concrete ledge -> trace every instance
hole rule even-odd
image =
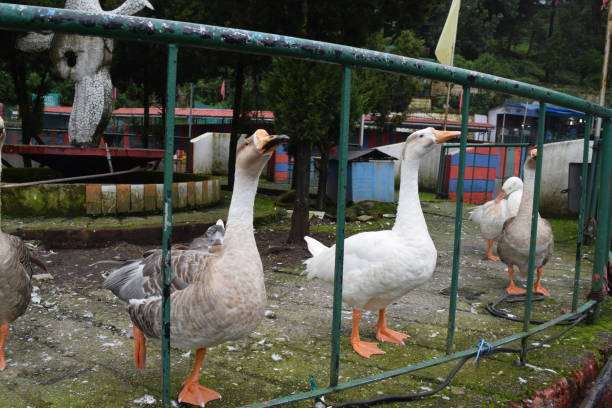
[[[145,226],[118,228],[110,228],[88,229],[84,228],[74,229],[42,229],[22,228],[17,231],[16,235],[27,240],[40,240],[48,249],[76,249],[105,247],[118,242],[126,242],[141,245],[159,245],[162,238],[162,225],[153,226]],[[209,227],[215,223],[212,222],[174,224],[172,231],[172,242],[187,242],[200,235]]]
[[[3,213],[10,216],[57,216],[110,215],[155,213],[163,210],[163,184],[49,184],[36,186],[2,190],[2,205]],[[174,210],[203,208],[219,203],[221,198],[220,192],[221,188],[219,179],[212,180],[192,181],[179,183],[173,183],[173,206]]]
[[[72,228],[57,229],[43,228],[19,228],[14,234],[25,240],[34,240],[41,241],[49,249],[78,249],[107,247],[120,242],[125,242],[140,245],[160,245],[162,237],[162,227],[160,223],[155,225],[148,225],[112,228]],[[207,228],[215,223],[216,219],[212,221],[173,223],[171,240],[175,243],[188,242],[203,234]],[[260,225],[276,221],[283,216],[283,211],[277,211],[269,214],[254,217],[254,225]]]
[[[518,402],[512,402],[505,405],[509,408],[543,408],[547,407],[564,408],[572,408],[577,407],[581,400],[585,397],[598,375],[606,360],[606,355],[610,350],[610,344],[608,344],[607,350],[603,350],[603,361],[601,361],[594,355],[582,357],[580,364],[570,375],[560,378],[547,387],[534,393],[533,395]],[[599,406],[595,404],[594,408]],[[601,405],[602,408],[607,405]]]

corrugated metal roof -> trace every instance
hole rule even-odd
[[[375,148],[373,149],[354,150],[348,151],[347,158],[349,162],[351,161],[384,160],[396,160],[395,158]],[[330,160],[338,160],[338,153],[334,153],[330,155]]]
[[[205,117],[228,118],[232,118],[233,114],[233,109],[212,109],[194,108],[192,111],[192,117]],[[116,116],[144,116],[144,108],[120,108],[115,110],[111,113]],[[72,107],[66,106],[47,106],[43,110],[48,113],[66,114],[70,114],[72,110]],[[251,111],[247,113],[251,118],[273,119],[274,117],[272,111]],[[175,108],[175,116],[181,116],[185,117],[189,116],[189,108]],[[153,107],[149,109],[150,115],[161,115],[162,111],[161,108]]]

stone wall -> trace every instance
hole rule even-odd
[[[70,216],[101,215],[122,215],[136,213],[159,213],[163,211],[163,184],[49,184],[29,187],[2,190],[2,213],[11,216]],[[216,204],[221,200],[220,179],[211,180],[173,183],[173,206],[174,210],[201,208]]]

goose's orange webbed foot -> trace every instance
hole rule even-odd
[[[193,368],[190,376],[185,381],[183,384],[184,386],[178,397],[178,401],[197,406],[204,407],[206,403],[213,400],[220,399],[221,395],[217,392],[200,385],[198,380],[199,378],[200,370],[206,354],[206,348],[201,348],[196,351],[196,356]]]
[[[516,295],[525,294],[526,292],[526,290],[517,286],[513,283],[512,283],[506,288],[506,292],[509,294]]]
[[[368,358],[374,355],[381,355],[386,353],[378,347],[376,343],[372,342],[368,342],[357,339],[351,339],[351,344],[355,352],[363,357]]]
[[[377,330],[376,337],[379,341],[405,345],[403,340],[410,337],[409,335],[386,328],[382,328]]]
[[[379,349],[376,343],[370,342],[361,341],[359,334],[359,325],[362,314],[359,310],[353,310],[352,332],[350,337],[350,341],[354,351],[363,357],[368,358],[373,355],[382,354],[386,354],[380,349]]]
[[[551,295],[550,294],[543,286],[542,288],[541,282],[543,270],[542,268],[537,268],[537,276],[536,281],[533,288],[533,292],[537,292],[542,294],[547,297]]]
[[[515,285],[513,278],[513,266],[508,266],[508,275],[509,283],[507,288],[506,289],[506,293],[514,295],[518,295],[526,293],[526,290]]]
[[[197,381],[190,381],[188,380],[184,382],[184,386],[180,393],[178,397],[178,401],[183,403],[187,403],[196,406],[204,407],[206,403],[217,399],[221,399],[221,395],[217,392],[211,389],[205,387],[201,385]]]
[[[488,240],[488,247],[486,259],[488,259],[494,261],[500,261],[500,258],[496,256],[493,255],[493,245],[494,241],[492,240]]]
[[[143,332],[134,324],[132,329],[134,338],[133,349],[134,365],[140,370],[144,370],[146,363],[146,340]]]
[[[386,318],[386,308],[379,310],[379,318],[377,324],[373,327],[377,328],[376,337],[379,341],[387,342],[404,345],[404,338],[410,338],[410,336],[406,334],[389,329],[387,325]]]
[[[541,284],[538,284],[533,287],[533,292],[536,293],[540,293],[545,296],[547,297],[551,295],[550,294],[548,290],[541,286]]]

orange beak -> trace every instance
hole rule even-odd
[[[506,195],[502,190],[496,197],[494,201],[496,203],[498,203],[505,198]]]
[[[436,141],[437,144],[443,143],[448,141],[460,135],[462,133],[458,131],[441,131],[434,129],[433,130],[433,131]]]

